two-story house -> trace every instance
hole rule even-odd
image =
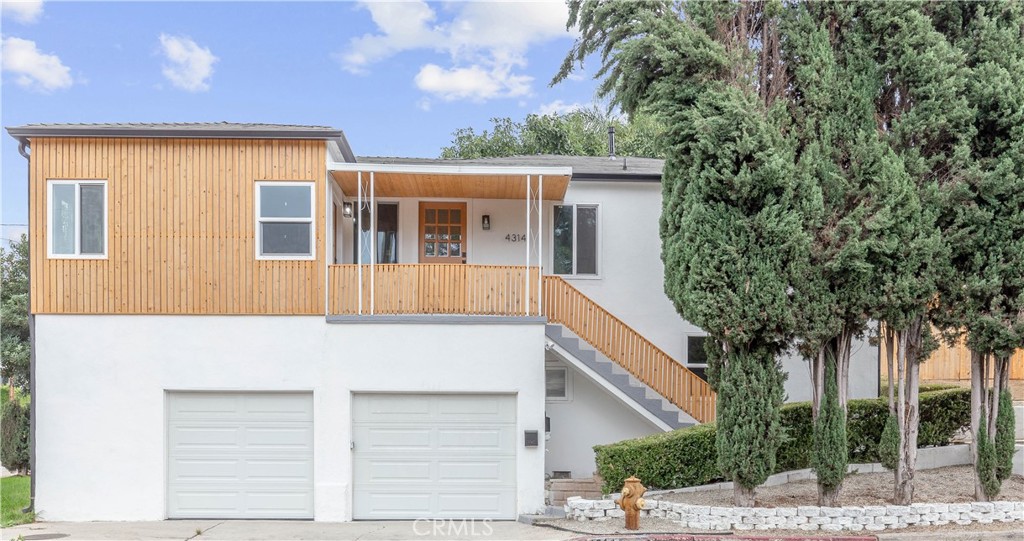
[[[34,466],[36,512],[46,520],[157,520],[167,518],[289,518],[328,521],[449,517],[507,519],[544,510],[545,475],[589,477],[594,469],[592,446],[714,419],[714,395],[702,378],[703,332],[679,317],[663,293],[658,221],[661,204],[660,160],[534,156],[468,161],[355,157],[341,130],[315,126],[211,123],[169,124],[28,125],[8,128],[28,159],[31,256],[31,307],[34,323]],[[877,391],[877,351],[856,345],[852,396],[873,396]],[[785,359],[790,399],[807,399],[808,371],[799,359]]]

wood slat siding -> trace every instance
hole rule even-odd
[[[325,142],[301,141],[92,138],[32,138],[30,167],[31,203],[32,312],[37,313],[70,314],[323,314],[324,248]],[[107,181],[108,219],[107,260],[47,259],[47,180],[94,179]],[[316,261],[272,261],[255,259],[255,181],[313,181],[315,193]]]
[[[616,317],[558,276],[544,276],[543,309],[549,321],[563,325],[684,411],[702,423],[714,420],[716,396],[706,382]]]
[[[381,264],[374,267],[363,264],[362,315],[456,314],[477,315],[522,316],[538,314],[537,304],[540,294],[539,270],[535,267],[530,268],[529,312],[527,314],[526,287],[527,268],[522,266],[473,265],[453,264]],[[359,315],[359,265],[330,265],[330,313],[340,315]],[[373,305],[371,309],[371,290],[373,294]]]
[[[962,340],[952,347],[942,342],[929,358],[920,365],[920,379],[921,383],[941,381],[971,381],[971,358],[970,351]],[[1024,350],[1018,350],[1010,357],[1010,380],[1024,380]],[[880,367],[883,381],[888,379],[888,372],[886,361],[885,345],[883,341],[880,345],[881,360]]]

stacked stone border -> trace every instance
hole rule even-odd
[[[780,529],[814,531],[877,531],[906,528],[913,525],[988,524],[996,522],[1024,522],[1024,501],[977,502],[942,504],[915,503],[908,506],[889,505],[879,506],[824,507],[810,506],[766,508],[721,507],[684,504],[647,499],[641,517],[658,517],[680,522],[683,527],[711,531]],[[564,507],[567,518],[579,521],[605,521],[622,518],[624,514],[611,499],[591,500],[571,496]]]

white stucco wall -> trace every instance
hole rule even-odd
[[[592,381],[584,374],[553,356],[549,356],[548,366],[567,367],[568,400],[549,400],[546,404],[546,414],[550,419],[551,431],[547,446],[545,471],[549,474],[553,471],[571,471],[572,478],[588,478],[597,470],[593,449],[594,445],[611,443],[661,432],[659,428]]]
[[[36,319],[37,496],[36,509],[43,520],[160,520],[166,517],[165,392],[169,390],[312,391],[314,396],[314,506],[316,521],[351,520],[352,469],[350,408],[352,393],[359,391],[517,393],[517,449],[518,513],[533,513],[543,508],[544,443],[534,449],[522,445],[523,430],[544,430],[544,338],[541,324],[443,325],[407,324],[327,324],[321,316],[125,316],[39,315]]]

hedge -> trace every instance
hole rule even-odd
[[[666,489],[701,485],[722,480],[716,464],[715,427],[713,422],[665,433],[594,447],[598,471],[603,480],[605,494],[619,490],[628,476],[635,475],[649,488]],[[970,388],[946,388],[920,393],[921,418],[918,441],[920,447],[948,445],[955,434],[970,425]],[[878,443],[888,415],[887,398],[875,399],[858,399],[848,401],[848,421],[847,432],[850,463],[879,463]],[[778,451],[776,472],[809,468],[813,434],[811,402],[800,402],[782,406],[782,421],[787,438]]]
[[[29,453],[30,419],[29,406],[16,399],[10,402],[6,394],[0,397],[0,463],[11,472],[18,473],[28,470],[30,458]]]

